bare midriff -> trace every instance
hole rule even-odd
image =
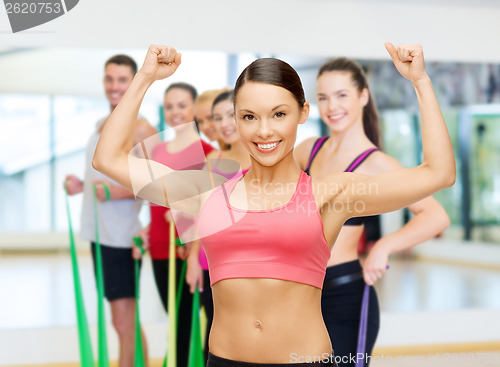
[[[363,231],[364,225],[356,225],[354,226],[343,226],[332,248],[331,252],[331,256],[328,262],[328,267],[336,265],[342,263],[352,261],[358,259],[358,254],[357,250],[359,238],[361,237]]]
[[[321,289],[304,284],[283,280],[255,278],[238,278],[219,281],[213,286],[214,316],[209,339],[209,351],[217,356],[238,361],[258,363],[290,363],[301,358],[312,360],[326,359],[332,351],[330,340],[321,313]]]

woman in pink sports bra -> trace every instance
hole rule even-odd
[[[318,106],[321,118],[331,131],[329,137],[307,139],[295,149],[295,156],[300,168],[306,171],[312,178],[319,178],[333,173],[345,171],[372,175],[403,167],[396,160],[379,150],[380,127],[377,110],[370,94],[366,77],[360,65],[354,61],[346,58],[338,58],[325,63],[318,72],[317,83]],[[444,230],[449,224],[448,216],[439,203],[431,196],[407,207],[416,215],[405,226],[396,232],[380,239],[371,250],[362,267],[358,259],[357,246],[363,230],[364,218],[352,218],[345,223],[332,249],[326,273],[322,297],[322,312],[336,355],[349,362],[349,356],[356,354],[361,306],[365,283],[371,285],[385,273],[389,255],[432,238]],[[379,326],[379,309],[374,286],[370,288],[366,354],[370,356],[377,337]],[[354,363],[339,363],[339,367],[349,367],[355,364]]]
[[[237,80],[234,91],[234,110],[241,140],[251,157],[251,169],[245,174],[204,192],[207,176],[214,183],[218,178],[203,172],[176,172],[155,162],[128,156],[132,145],[130,140],[143,97],[153,82],[171,76],[181,63],[181,56],[173,47],[152,45],[149,49],[144,64],[104,128],[92,162],[95,168],[147,199],[169,206],[177,204],[170,195],[193,200],[182,200],[185,209],[199,212],[198,228],[209,262],[214,302],[214,318],[209,341],[208,367],[271,365],[300,366],[306,363],[334,366],[330,339],[321,314],[321,290],[326,267],[330,256],[329,246],[333,244],[344,222],[351,217],[372,215],[399,209],[452,185],[455,180],[455,164],[450,139],[429,78],[425,71],[422,48],[418,45],[394,46],[387,42],[386,47],[398,71],[412,83],[421,107],[424,157],[422,165],[408,169],[395,170],[372,176],[355,173],[337,173],[313,180],[296,166],[293,155],[298,125],[306,122],[309,111],[300,80],[294,69],[283,61],[275,59],[258,59],[248,66]]]

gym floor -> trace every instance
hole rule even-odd
[[[500,269],[475,267],[403,258],[397,258],[390,261],[390,269],[387,274],[376,286],[382,313],[382,328],[371,366],[378,367],[434,365],[443,367],[452,366],[500,366],[500,329],[492,340],[483,342],[455,343],[451,340],[442,340],[439,346],[424,347],[411,345],[415,332],[407,333],[408,343],[402,342],[394,330],[427,315],[448,316],[471,311],[481,314],[499,315],[500,307]],[[0,287],[3,297],[0,308],[0,366],[77,366],[79,357],[76,335],[76,322],[71,264],[69,255],[66,251],[29,253],[3,252],[0,257]],[[143,263],[141,282],[141,320],[145,328],[150,349],[151,367],[160,366],[167,343],[167,318],[160,304],[153,279],[150,261],[147,257]],[[93,335],[97,317],[95,288],[90,254],[84,251],[79,254],[80,273],[88,320]],[[116,360],[116,337],[108,325],[110,360]],[[425,332],[430,335],[440,333],[438,329]],[[471,331],[462,329],[461,333],[467,334]]]

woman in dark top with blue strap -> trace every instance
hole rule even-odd
[[[320,68],[317,79],[318,106],[321,118],[330,130],[330,137],[311,138],[300,144],[295,150],[295,156],[300,168],[314,178],[320,178],[332,173],[342,171],[373,175],[403,167],[396,160],[379,150],[379,123],[377,111],[369,91],[365,75],[360,66],[352,60],[345,58],[339,58],[326,63]],[[439,203],[430,196],[408,207],[415,216],[401,229],[384,237],[377,241],[364,262],[363,268],[358,260],[357,245],[363,230],[363,217],[351,218],[344,225],[331,251],[331,255],[326,273],[322,296],[322,311],[335,353],[341,361],[339,367],[354,366],[363,291],[365,283],[371,286],[385,273],[389,255],[427,240],[442,232],[449,224],[448,216]],[[370,356],[379,330],[379,311],[377,298],[373,287],[370,287],[368,322],[366,342],[366,354]]]

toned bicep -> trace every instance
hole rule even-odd
[[[167,193],[167,183],[174,179],[175,175],[173,170],[166,166],[157,162],[151,160],[129,155],[128,158],[128,171],[131,191],[136,195],[150,202],[163,206],[169,207],[169,203]],[[172,184],[170,189],[173,189]]]
[[[136,127],[134,133],[134,144],[136,144],[158,133],[157,130],[144,119],[139,119]]]
[[[374,176],[368,176],[359,174],[347,173],[342,174],[342,191],[336,199],[349,204],[347,216],[351,217],[371,215],[379,214],[394,211],[408,206],[433,194],[444,188],[436,184],[433,179],[431,171],[424,166],[420,166],[412,168],[406,168],[388,171]]]
[[[134,146],[130,154],[131,154],[137,157],[151,159],[153,150],[157,145],[161,143],[161,137],[159,133],[150,125],[145,120],[141,120],[138,125],[134,133]]]

